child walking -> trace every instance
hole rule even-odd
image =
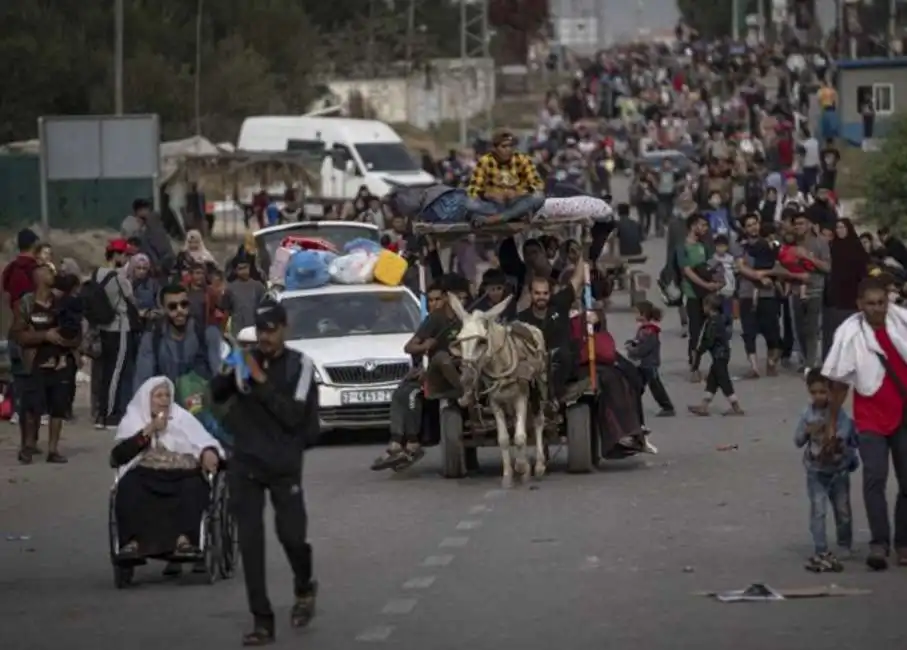
[[[826,536],[826,522],[827,504],[831,503],[835,520],[837,544],[842,553],[848,557],[851,553],[853,537],[850,495],[850,474],[858,468],[857,443],[853,421],[843,410],[839,411],[834,437],[829,439],[826,433],[829,410],[829,383],[817,370],[810,370],[806,379],[810,402],[801,416],[796,429],[794,440],[797,448],[804,448],[803,460],[807,477],[807,491],[810,502],[810,529],[814,546],[814,554],[808,561],[805,568],[814,572],[841,571],[843,567],[838,559],[829,551]]]
[[[729,401],[730,409],[723,415],[745,415],[735,393],[728,366],[730,357],[730,340],[729,323],[722,310],[722,296],[713,293],[703,300],[703,307],[706,319],[695,353],[696,365],[707,351],[711,357],[711,364],[706,379],[705,395],[701,404],[688,406],[688,410],[694,415],[703,416],[710,415],[709,407],[719,389]]]
[[[722,310],[731,328],[733,320],[733,298],[736,292],[736,273],[734,256],[729,252],[730,244],[727,235],[717,235],[714,239],[714,254],[708,263],[716,282],[723,282],[724,286],[717,293],[722,299]]]
[[[638,363],[643,393],[648,388],[659,407],[658,417],[671,417],[676,414],[673,404],[661,379],[659,370],[661,358],[660,349],[660,324],[663,313],[649,301],[643,301],[637,304],[638,315],[637,320],[639,324],[635,339],[627,342],[626,347],[628,357]]]

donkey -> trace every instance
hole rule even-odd
[[[449,294],[450,306],[463,325],[456,339],[461,351],[464,397],[460,404],[465,405],[470,399],[486,395],[495,420],[503,467],[502,487],[508,488],[513,485],[513,473],[514,467],[522,482],[526,482],[531,476],[527,452],[527,420],[531,414],[536,446],[535,477],[542,477],[546,470],[544,440],[544,402],[547,398],[547,354],[543,334],[538,328],[524,323],[502,325],[496,321],[509,304],[510,297],[486,312],[479,310],[467,313],[459,299],[454,294]],[[511,459],[511,440],[507,424],[508,415],[514,419],[513,446],[515,450],[515,463]]]

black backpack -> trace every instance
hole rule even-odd
[[[117,315],[116,310],[107,295],[106,286],[116,277],[116,271],[112,271],[99,282],[97,278],[97,270],[95,270],[88,281],[84,283],[80,293],[84,309],[84,316],[89,325],[96,327],[107,325],[113,322]]]

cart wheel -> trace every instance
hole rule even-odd
[[[568,473],[590,473],[593,468],[593,453],[591,437],[591,417],[589,405],[582,403],[576,403],[566,409],[566,421],[568,456]]]
[[[440,415],[440,431],[443,472],[443,476],[450,479],[466,477],[465,459],[463,443],[463,418],[461,412],[455,407],[442,408]]]
[[[114,579],[114,584],[117,589],[124,589],[128,587],[133,583],[134,575],[134,567],[130,566],[124,566],[115,564],[113,565]]]

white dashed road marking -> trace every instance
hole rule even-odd
[[[364,630],[356,637],[356,641],[365,642],[383,642],[388,640],[394,630],[394,626],[378,626]]]
[[[402,585],[403,589],[409,590],[426,589],[432,586],[436,580],[436,576],[426,576],[422,577],[417,577],[409,579]]]
[[[382,614],[398,615],[402,615],[411,613],[418,603],[418,599],[414,598],[409,598],[407,599],[396,599],[388,601],[382,610]]]
[[[419,598],[398,598],[386,601],[381,613],[390,616],[403,616],[411,614],[418,605]],[[394,626],[381,625],[365,629],[355,637],[355,641],[378,643],[387,641],[395,630]],[[411,591],[428,589],[436,583],[436,575],[411,577],[402,584],[402,590]],[[419,566],[426,567],[445,567],[450,565],[456,557],[452,554],[438,554],[425,557]],[[465,548],[469,543],[469,536],[453,536],[442,539],[439,548]],[[477,518],[460,520],[454,528],[458,531],[476,530],[481,527],[483,522]],[[469,515],[475,516],[490,512],[492,508],[486,504],[476,504],[469,509]],[[504,496],[508,491],[497,489],[488,491],[484,495],[484,499],[495,499]]]

